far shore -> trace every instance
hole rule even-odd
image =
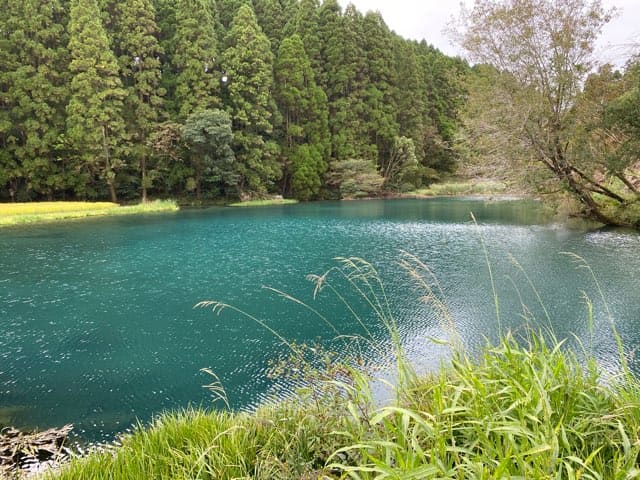
[[[438,196],[469,196],[481,198],[492,197],[510,199],[520,199],[528,196],[520,191],[516,191],[503,181],[487,179],[451,179],[453,180],[432,184],[427,187],[411,191],[401,194],[402,197],[417,198],[424,198]]]
[[[13,226],[64,221],[105,216],[174,212],[179,210],[178,202],[171,200],[157,200],[150,202],[123,206],[109,202],[46,202],[0,203],[0,227]],[[525,193],[513,190],[505,182],[483,179],[453,179],[450,181],[433,184],[425,188],[400,193],[392,192],[376,197],[349,197],[342,199],[347,201],[352,200],[406,198],[424,199],[443,196],[466,197],[489,200],[516,200],[529,197]],[[277,197],[257,200],[248,200],[226,204],[229,207],[254,207],[298,204],[299,200]]]

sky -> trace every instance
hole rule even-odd
[[[460,11],[460,0],[338,0],[343,7],[352,2],[362,13],[370,10],[379,11],[390,28],[405,38],[420,40],[424,39],[448,55],[461,55],[459,48],[451,45],[443,30],[452,17],[457,17]],[[602,0],[606,7],[614,6],[619,9],[619,15],[605,27],[596,51],[596,57],[600,60],[621,66],[629,56],[629,43],[640,44],[640,0]],[[463,1],[470,6],[474,3],[470,0]]]

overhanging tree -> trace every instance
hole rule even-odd
[[[580,159],[570,147],[575,121],[572,110],[583,83],[593,64],[592,55],[596,39],[611,16],[611,12],[604,9],[600,0],[478,0],[471,10],[463,9],[460,21],[459,40],[474,62],[494,65],[504,76],[503,93],[523,115],[523,123],[511,126],[518,129],[518,137],[527,144],[536,160],[550,171],[556,180],[581,203],[587,216],[605,223],[616,224],[620,221],[606,214],[597,198],[605,197],[614,202],[624,203],[624,199],[595,174],[584,169]]]
[[[582,94],[576,104],[575,111],[579,119],[577,132],[574,141],[575,147],[584,157],[590,170],[607,172],[613,188],[624,193],[626,201],[625,209],[618,209],[615,214],[631,225],[640,226],[640,90],[640,70],[637,64],[630,63],[623,74],[607,65],[592,73],[587,80]]]

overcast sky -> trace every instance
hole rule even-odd
[[[380,11],[389,27],[404,37],[419,40],[424,39],[449,55],[454,55],[462,53],[456,47],[451,45],[449,40],[442,32],[446,25],[452,17],[457,17],[460,10],[460,0],[339,0],[343,7],[352,2],[363,13],[369,10]],[[628,44],[634,41],[640,44],[640,0],[603,0],[604,5],[618,7],[621,13],[611,22],[604,29],[597,53],[597,57],[604,61],[621,64],[629,57],[629,49]],[[464,0],[468,6],[474,3],[470,0]]]

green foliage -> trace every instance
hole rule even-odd
[[[390,53],[393,49],[393,39],[390,32],[383,19],[379,13],[368,12],[362,21],[363,45],[368,67],[368,74],[362,100],[364,105],[364,119],[368,136],[367,143],[374,145],[378,156],[376,160],[381,164],[384,158],[389,156],[393,147],[395,138],[399,133],[399,127],[396,118],[397,107],[394,102],[396,98],[394,86],[396,82],[393,58]]]
[[[51,478],[69,479],[132,478],[171,478],[177,480],[200,478],[230,479],[235,478],[271,479],[303,478],[315,471],[320,471],[336,442],[332,438],[331,429],[341,424],[336,413],[311,407],[306,411],[286,403],[278,407],[262,407],[255,415],[191,410],[165,415],[157,419],[149,429],[139,429],[123,440],[123,448],[94,455],[78,461]]]
[[[640,147],[640,131],[637,116],[640,111],[640,96],[638,92],[638,66],[631,63],[624,74],[614,70],[609,66],[602,67],[596,72],[590,74],[580,95],[577,99],[573,113],[576,117],[575,126],[571,142],[573,154],[580,157],[579,173],[589,183],[593,191],[592,198],[607,217],[626,225],[640,225],[640,193],[638,177],[640,173],[637,152]]]
[[[331,97],[338,92],[332,90],[337,87],[337,78],[340,74],[336,69],[340,64],[344,51],[344,45],[341,44],[342,38],[342,10],[337,0],[324,0],[317,10],[317,21],[318,23],[316,32],[320,45],[320,56],[322,68],[321,71],[315,71],[315,77],[317,84],[321,87],[328,97]]]
[[[216,3],[218,13],[218,17],[223,30],[228,31],[230,28],[234,18],[242,6],[247,6],[251,7],[252,3],[251,0],[217,0]]]
[[[261,196],[271,192],[312,200],[327,194],[327,164],[360,158],[375,162],[381,171],[392,156],[396,137],[411,138],[419,164],[416,183],[424,182],[433,170],[451,170],[458,155],[452,143],[457,131],[457,102],[462,90],[456,79],[465,69],[430,47],[405,40],[391,33],[378,13],[362,15],[352,4],[343,12],[337,0],[128,0],[62,0],[17,2],[0,0],[0,177],[0,201],[51,198],[123,198],[188,195],[200,188],[203,195]],[[193,158],[180,139],[182,127],[191,114],[218,108],[228,111],[233,122],[235,166],[227,180],[196,182]]]
[[[322,176],[326,170],[327,166],[320,150],[313,146],[307,145],[301,145],[290,150],[290,156],[291,168],[293,172],[291,182],[292,191],[295,197],[301,200],[309,200],[317,196],[322,185]]]
[[[281,139],[283,147],[285,178],[291,178],[290,190],[295,197],[305,201],[318,195],[327,166],[330,146],[330,137],[328,125],[328,112],[326,95],[316,84],[309,60],[307,59],[301,38],[296,34],[282,40],[274,67],[275,83],[274,97],[282,116]],[[285,179],[285,188],[289,185]]]
[[[608,160],[608,169],[617,175],[638,161],[637,154],[640,144],[640,61],[629,65],[623,78],[618,82],[622,84],[622,90],[617,97],[610,100],[606,106],[603,117],[603,126],[611,132],[617,133],[622,137],[617,139],[614,150]],[[615,79],[609,83],[615,85]]]
[[[182,138],[185,142],[190,160],[190,166],[193,172],[191,180],[187,179],[187,183],[192,183],[196,192],[196,198],[200,199],[202,184],[206,182],[215,185],[224,193],[230,188],[234,188],[238,180],[234,172],[234,155],[230,145],[233,140],[230,117],[226,112],[216,109],[197,112],[188,117],[182,129]]]
[[[330,165],[327,182],[330,187],[338,191],[341,198],[355,198],[375,196],[379,194],[385,179],[379,173],[374,162],[370,160],[362,159],[347,159],[349,160],[337,161]]]
[[[392,46],[396,75],[395,91],[396,119],[399,125],[399,129],[402,135],[412,139],[418,156],[422,157],[423,128],[425,112],[427,112],[427,99],[424,94],[425,86],[424,75],[419,63],[418,49],[416,45],[395,35]]]
[[[72,0],[71,5],[69,28],[69,47],[72,59],[69,68],[72,75],[70,86],[70,99],[67,108],[67,136],[76,155],[80,162],[78,174],[86,176],[88,182],[97,176],[107,183],[112,201],[117,202],[116,185],[116,174],[124,165],[124,153],[122,149],[125,137],[125,126],[122,114],[123,101],[126,95],[118,74],[119,69],[108,38],[102,25],[100,11],[95,0]],[[94,196],[93,192],[85,191],[78,192],[83,196]]]
[[[156,161],[155,169],[151,172],[152,176],[150,180],[165,195],[171,192],[177,192],[181,195],[185,195],[185,187],[187,179],[191,174],[191,171],[184,153],[186,149],[182,136],[182,125],[174,122],[165,122],[157,126],[157,127],[151,134],[147,142],[148,145],[151,150]]]
[[[140,186],[142,201],[146,201],[148,188],[153,186],[154,173],[147,138],[156,127],[162,113],[164,91],[160,86],[161,79],[159,33],[155,18],[155,10],[150,0],[135,0],[124,2],[115,2],[111,7],[113,14],[114,32],[113,36],[114,52],[119,61],[121,79],[126,92],[124,103],[123,115],[126,123],[128,163],[134,175],[139,171],[140,177],[138,182]]]
[[[0,155],[0,190],[9,183],[14,196],[23,188],[21,195],[28,196],[34,194],[51,198],[55,192],[65,188],[70,179],[64,171],[65,162],[59,158],[56,149],[59,137],[64,130],[64,107],[68,100],[66,87],[69,54],[66,48],[67,36],[65,30],[68,15],[59,1],[44,2],[33,0],[21,2],[4,1],[0,3],[3,13],[0,23],[2,42],[0,57],[0,87],[2,91],[0,115],[0,143],[3,151]]]
[[[382,174],[386,188],[405,190],[417,186],[416,181],[419,177],[418,175],[419,167],[415,151],[415,147],[412,139],[405,137],[395,137],[392,149],[387,158],[382,160]]]
[[[253,3],[257,20],[262,30],[269,39],[272,47],[272,53],[276,54],[282,40],[286,35],[286,31],[287,23],[292,19],[297,17],[298,0],[254,0]]]
[[[323,72],[321,53],[321,41],[318,35],[318,11],[320,4],[319,0],[300,0],[299,5],[296,11],[296,15],[286,27],[285,31],[288,36],[296,34],[302,39],[307,58],[311,63],[315,76],[321,76]]]
[[[450,368],[414,384],[403,404],[385,407],[368,417],[368,429],[346,433],[352,445],[339,450],[361,459],[356,465],[337,462],[333,465],[355,478],[366,479],[386,475],[395,478],[412,476],[416,478],[573,478],[633,478],[638,475],[637,459],[640,447],[632,442],[640,419],[636,410],[640,397],[637,383],[630,378],[628,384],[602,386],[593,361],[585,364],[570,353],[563,352],[562,345],[530,333],[529,339],[519,342],[509,336],[496,346],[488,348],[477,362],[462,353],[455,355]]]
[[[216,32],[214,30],[215,23],[210,6],[207,0],[180,0],[176,2],[175,13],[175,33],[172,41],[171,64],[175,78],[175,90],[173,94],[173,104],[172,108],[176,118],[184,120],[188,115],[198,110],[220,107],[219,94],[220,82],[222,71],[218,62],[218,52]]]
[[[422,138],[419,144],[422,146],[421,162],[424,166],[448,173],[455,171],[459,155],[455,147],[460,110],[466,102],[463,80],[467,74],[468,66],[462,60],[449,58],[423,42],[418,45],[418,57],[420,68],[423,73],[422,85],[428,93],[425,101],[426,108],[423,112],[422,125]]]
[[[226,107],[232,117],[234,136],[234,149],[237,161],[236,172],[240,176],[239,187],[242,193],[260,194],[266,192],[281,175],[281,170],[277,160],[277,145],[269,140],[273,129],[272,121],[274,106],[270,93],[273,82],[273,57],[268,39],[261,30],[251,7],[244,5],[239,10],[233,21],[227,37],[228,48],[224,52],[222,63],[224,70],[228,76],[228,82],[224,85]]]

